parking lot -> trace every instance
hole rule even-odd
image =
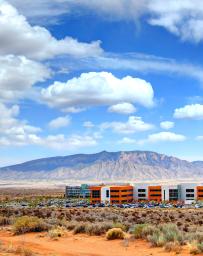
[[[0,205],[1,208],[7,207],[16,208],[33,208],[31,207],[40,208],[45,208],[49,207],[54,208],[102,208],[106,207],[119,208],[127,208],[131,209],[136,208],[141,208],[145,209],[154,208],[203,208],[203,202],[194,203],[189,205],[181,203],[172,203],[160,202],[162,203],[154,202],[136,202],[124,204],[111,204],[113,205],[101,203],[99,204],[91,204],[87,201],[89,200],[72,199],[58,198],[60,199],[54,198],[52,199],[42,200],[38,200],[34,199],[34,200],[19,201],[15,201],[1,202]]]

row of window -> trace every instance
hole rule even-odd
[[[118,192],[116,193],[123,192],[133,192],[133,189],[128,189],[130,190],[111,190],[111,192]]]
[[[186,194],[186,198],[194,198],[195,197],[194,194]]]
[[[138,197],[146,197],[146,194],[145,193],[142,193],[138,194]]]
[[[161,192],[161,189],[151,189],[148,191],[153,192]]]
[[[186,189],[186,193],[189,192],[193,192],[194,194],[194,189]]]
[[[129,194],[125,195],[121,195],[122,198],[123,197],[133,197],[133,194]],[[121,196],[118,195],[111,195],[111,198],[118,198]]]
[[[150,195],[150,197],[160,197],[162,195],[158,194],[152,194],[154,195]]]
[[[141,193],[146,192],[146,189],[138,189],[138,193]]]
[[[170,190],[169,191],[169,198],[172,199],[178,199],[178,190],[176,189],[172,189]],[[194,198],[194,189],[186,189],[186,198]],[[92,198],[100,198],[100,190],[93,190],[92,193]],[[145,195],[146,190],[144,189],[138,189],[138,197],[146,197],[146,193]],[[70,194],[78,194],[79,191],[75,191],[73,190],[71,191],[67,191],[69,195]],[[150,192],[161,192],[161,189],[150,189]],[[110,195],[110,191],[108,190],[106,190],[106,196],[108,199]],[[152,196],[157,197],[162,195],[159,193],[155,194],[151,194],[150,196]],[[125,195],[122,195],[122,197],[134,196],[132,195],[134,194],[129,194]],[[133,192],[133,190],[122,190],[122,192]],[[119,197],[119,195],[112,195],[110,196],[114,198]],[[119,192],[119,190],[111,190],[111,192]],[[198,192],[203,192],[203,190],[198,190]],[[202,195],[198,195],[201,197],[203,197]]]

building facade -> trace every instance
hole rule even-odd
[[[186,204],[190,204],[196,201],[203,201],[203,183],[187,183],[175,184],[171,185],[167,183],[165,184],[151,183],[134,183],[136,184],[114,185],[100,185],[88,186],[87,184],[83,184],[80,186],[66,186],[66,197],[69,198],[73,197],[78,198],[90,198],[90,202],[93,204],[103,203],[112,204],[122,204],[134,201],[141,201],[172,202],[182,202]]]
[[[90,196],[90,190],[88,185],[87,184],[83,184],[80,186],[66,186],[65,192],[65,196],[68,198],[89,198]]]
[[[134,200],[137,201],[145,201],[143,200],[151,201],[155,201],[159,202],[163,201],[178,202],[183,202],[186,204],[190,204],[196,201],[203,201],[203,183],[184,183],[172,185],[164,184],[140,184],[138,183],[133,185],[134,189]]]
[[[134,191],[133,186],[129,185],[101,185],[99,186],[91,186],[90,189],[90,202],[94,204],[99,203],[119,204],[127,203],[128,202],[132,202],[134,197],[133,192]]]

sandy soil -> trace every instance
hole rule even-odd
[[[50,256],[115,256],[162,256],[177,255],[174,253],[169,253],[165,252],[163,248],[151,248],[149,243],[141,240],[131,241],[128,244],[123,240],[106,241],[105,237],[101,237],[82,235],[73,235],[72,233],[68,233],[67,236],[56,241],[54,241],[49,238],[43,233],[41,234],[33,233],[17,236],[13,236],[10,232],[6,231],[0,231],[0,239],[5,246],[11,246],[15,247],[22,246],[31,250],[36,253],[39,253],[39,255]],[[187,247],[185,247],[179,255],[184,256],[190,255]],[[0,256],[11,255],[13,254],[6,254],[0,252]]]

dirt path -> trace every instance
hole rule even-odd
[[[61,237],[58,241],[54,241],[47,237],[42,234],[32,233],[18,236],[14,236],[9,232],[4,231],[0,231],[0,239],[6,246],[11,245],[15,247],[22,246],[40,254],[40,255],[59,256],[162,256],[177,255],[174,253],[167,253],[161,248],[151,248],[147,242],[139,240],[129,242],[128,246],[126,246],[125,242],[120,240],[108,241],[103,237],[90,236],[84,235],[72,235],[72,233],[68,233],[66,237],[62,238]],[[184,256],[190,255],[186,247],[179,255]],[[7,255],[4,253],[0,252],[0,256]]]

